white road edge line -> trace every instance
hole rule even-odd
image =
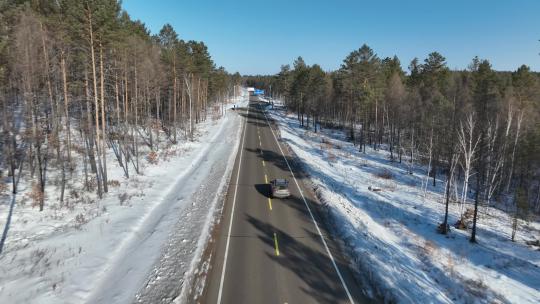
[[[274,138],[291,174],[300,193],[302,197],[304,203],[308,211],[313,222],[320,237],[330,259],[336,271],[349,299],[350,303],[354,303],[353,299],[338,267],[335,261],[333,256],[330,251],[317,223],[309,206],[307,202],[296,178],[286,158],[274,132],[269,122],[265,111],[263,110],[264,115],[267,123],[272,133]]]
[[[244,122],[244,127],[242,139],[242,143],[238,170],[237,175],[234,195],[230,221],[229,225],[227,238],[225,252],[223,265],[220,282],[217,303],[220,304],[221,300],[223,288],[227,262],[228,252],[230,241],[230,237],[231,233],[235,207],[239,179],[242,162],[242,158],[244,147],[245,139],[245,135],[247,131],[247,122],[249,114],[249,101],[248,104],[247,115]]]

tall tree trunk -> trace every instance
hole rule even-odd
[[[61,51],[61,61],[62,79],[63,83],[64,103],[64,112],[66,123],[66,129],[67,134],[66,138],[67,142],[66,141],[67,149],[67,159],[68,163],[71,163],[71,130],[70,125],[69,106],[68,91],[67,76],[66,69],[65,54],[63,48]]]
[[[520,113],[518,117],[516,129],[516,134],[512,151],[511,158],[509,173],[507,182],[506,187],[506,191],[507,193],[510,189],[511,184],[513,176],[514,164],[516,149],[520,134],[520,130],[524,114],[524,112],[520,110]]]
[[[41,150],[42,147],[41,138],[36,148],[38,160],[40,179],[41,196],[40,197],[40,211],[43,211],[45,192],[46,173],[48,160],[49,140],[49,126],[52,126],[52,131],[54,138],[53,146],[54,144],[56,147],[58,160],[63,171],[64,167],[63,159],[61,158],[59,133],[58,128],[59,124],[58,122],[57,107],[54,102],[52,87],[50,76],[50,65],[48,53],[45,40],[45,32],[43,28],[43,23],[40,22],[42,49],[44,61],[44,70],[50,108],[52,118],[50,121],[46,112],[47,130],[43,135],[46,149],[43,154]],[[63,199],[64,182],[62,185],[61,202]],[[64,177],[63,181],[65,181]]]
[[[101,41],[99,45],[100,49],[100,84],[101,106],[101,125],[102,129],[101,148],[103,160],[102,176],[103,188],[105,193],[108,193],[107,170],[106,138],[107,136],[106,128],[105,107],[105,101],[106,103],[105,94],[105,86],[104,79],[105,77],[104,72],[103,51],[103,47]],[[98,111],[98,109],[95,110]]]
[[[172,100],[173,106],[173,143],[177,144],[177,79],[175,63],[175,57],[173,57],[173,75],[174,79],[173,84],[173,102]]]
[[[111,140],[111,144],[113,144],[112,141],[116,140],[117,150],[118,150],[116,153],[118,161],[121,167],[123,167],[122,147],[121,138],[121,132],[120,127],[121,123],[120,114],[120,101],[118,79],[118,75],[116,71],[115,74],[115,79],[114,88],[115,92],[116,120],[114,129],[116,134],[116,138]],[[125,167],[124,169],[124,174],[125,172]]]
[[[452,147],[449,159],[449,163],[447,175],[447,181],[445,195],[446,195],[445,200],[445,213],[444,218],[440,232],[443,234],[447,234],[449,229],[448,218],[449,211],[450,191],[452,182],[454,178],[454,174],[455,168],[457,162],[456,155],[454,151],[454,148]]]
[[[92,108],[90,102],[91,97],[90,96],[89,84],[87,71],[85,69],[85,93],[87,122],[86,129],[86,135],[88,139],[87,152],[88,157],[90,162],[91,168],[92,173],[96,173],[96,179],[99,179],[99,173],[96,162],[94,154],[94,140],[92,122],[92,118],[91,114],[92,112]],[[98,183],[98,187],[102,187],[100,183]]]
[[[426,174],[426,177],[424,189],[424,199],[426,196],[427,192],[427,188],[429,181],[429,176],[431,169],[432,159],[433,141],[433,120],[432,122],[430,136],[429,156],[428,166]]]
[[[126,62],[124,74],[125,89],[124,98],[124,125],[122,138],[123,142],[124,159],[125,165],[124,164],[126,176],[129,178],[129,170],[130,152],[128,139],[130,138],[129,111],[130,107],[128,105],[129,101],[128,96],[129,98],[129,92],[128,71],[127,62]]]
[[[199,123],[200,121],[200,116],[201,108],[200,110],[201,104],[201,97],[200,99],[201,92],[200,88],[201,80],[200,76],[198,77],[197,88],[197,94],[196,111],[196,123]]]
[[[138,127],[138,98],[139,100],[138,91],[138,77],[137,68],[135,64],[134,71],[134,109],[135,119],[133,129],[137,129]],[[138,141],[138,137],[137,132],[134,132],[133,136],[135,157],[135,169],[137,174],[140,174],[139,167],[139,158]]]
[[[92,16],[91,11],[87,3],[88,11],[88,30],[90,39],[89,44],[91,55],[92,74],[93,82],[93,93],[95,109],[95,122],[96,144],[96,151],[98,167],[97,181],[98,187],[98,195],[101,199],[103,195],[102,182],[102,176],[103,170],[101,156],[100,145],[101,141],[99,119],[99,106],[97,82],[96,62],[94,44],[94,37],[92,21]]]

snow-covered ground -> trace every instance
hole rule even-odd
[[[493,208],[481,208],[477,236],[478,244],[471,244],[468,240],[471,232],[453,229],[448,236],[439,235],[435,229],[444,217],[444,182],[438,181],[436,188],[429,185],[425,195],[421,184],[425,181],[425,168],[418,167],[413,175],[409,175],[405,164],[390,162],[387,151],[367,149],[367,154],[358,152],[358,148],[346,141],[344,133],[338,130],[324,130],[318,133],[303,129],[293,115],[287,116],[281,107],[267,110],[279,126],[281,139],[297,157],[309,177],[309,182],[322,202],[332,229],[345,242],[346,250],[360,277],[369,282],[387,301],[404,303],[540,303],[540,252],[537,248],[526,245],[524,241],[538,238],[540,233],[540,222],[521,223],[515,242],[510,242],[511,228],[511,218],[505,213]],[[454,224],[459,217],[459,205],[451,204],[449,223]],[[376,192],[369,190],[369,186],[382,189]]]
[[[158,164],[143,163],[142,173],[126,180],[112,153],[109,157],[109,181],[113,181],[108,193],[100,200],[93,195],[80,191],[69,191],[65,205],[56,204],[54,182],[47,189],[49,204],[42,213],[32,207],[28,196],[30,184],[22,181],[14,210],[6,243],[0,256],[0,303],[126,303],[136,301],[154,303],[166,298],[171,300],[180,296],[201,256],[214,216],[219,210],[219,198],[228,181],[241,132],[241,116],[228,110],[224,118],[210,119],[196,127],[198,135],[194,142],[185,141],[159,151]],[[11,198],[6,196],[0,198],[0,227],[4,228]],[[69,180],[73,189],[81,188],[83,177],[79,169]],[[236,106],[247,104],[247,95],[236,100]]]

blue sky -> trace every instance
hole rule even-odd
[[[319,63],[325,70],[337,69],[347,54],[366,43],[381,57],[398,55],[405,69],[415,56],[423,60],[431,51],[437,51],[445,56],[449,67],[461,69],[466,67],[475,55],[489,60],[496,70],[515,70],[520,64],[526,64],[536,71],[540,71],[540,0],[384,0],[328,0],[324,1],[312,0],[223,1],[200,0],[123,0],[123,8],[135,19],[141,19],[154,34],[166,23],[171,23],[182,39],[205,41],[217,66],[223,66],[229,71],[244,74],[273,74],[279,71],[280,65],[290,63],[300,55],[309,64]]]

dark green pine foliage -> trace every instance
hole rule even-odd
[[[445,183],[445,207],[453,201],[460,202],[462,193],[458,193],[464,182],[464,153],[460,146],[458,132],[472,116],[472,142],[479,142],[473,152],[467,200],[474,199],[474,209],[470,211],[464,208],[463,213],[474,214],[470,223],[464,223],[471,228],[471,242],[477,242],[478,207],[487,205],[505,209],[505,203],[517,204],[513,198],[518,190],[528,195],[518,195],[522,210],[525,200],[531,211],[540,212],[540,95],[539,75],[524,65],[511,72],[495,72],[488,61],[475,57],[467,70],[452,70],[448,68],[445,56],[434,51],[424,59],[415,58],[410,62],[407,74],[402,70],[400,60],[395,56],[382,59],[366,44],[346,55],[337,71],[324,71],[324,78],[318,65],[308,66],[300,56],[291,66],[284,64],[276,75],[244,76],[245,84],[272,90],[272,95],[283,100],[289,111],[296,113],[300,124],[306,128],[333,127],[344,129],[352,142],[366,152],[365,145],[370,144],[376,149],[383,143],[390,152],[390,161],[407,161],[410,174],[417,174],[411,169],[418,164],[422,165],[422,187],[428,189],[441,180]],[[446,234],[451,225],[447,211],[438,230]],[[432,178],[429,186],[425,180]]]

